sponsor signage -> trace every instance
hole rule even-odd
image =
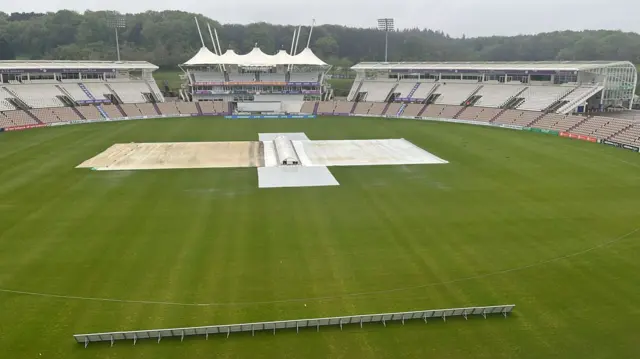
[[[564,132],[560,132],[559,135],[560,137],[564,137],[568,138],[581,140],[596,143],[598,140],[596,138],[589,136],[582,135]]]
[[[44,124],[37,124],[35,125],[30,125],[18,126],[10,127],[3,129],[6,131],[19,131],[28,129],[46,127],[46,125]]]
[[[631,150],[636,152],[640,152],[640,148],[638,147],[625,144],[622,146],[624,149]]]
[[[623,145],[617,142],[606,140],[602,140],[601,143],[607,145],[621,148],[622,146]]]
[[[312,119],[317,117],[314,115],[233,115],[229,116],[225,116],[226,119]]]

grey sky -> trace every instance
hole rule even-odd
[[[425,27],[444,31],[454,36],[515,35],[569,29],[573,30],[594,29],[617,29],[628,31],[640,32],[640,0],[634,0],[466,0],[439,1],[417,0],[392,1],[368,0],[328,0],[311,2],[302,0],[246,0],[240,1],[228,0],[216,1],[188,0],[109,0],[31,0],[22,2],[2,0],[2,10],[6,12],[21,11],[55,11],[63,8],[77,10],[117,10],[123,12],[140,12],[148,10],[176,9],[176,2],[180,6],[179,10],[201,13],[223,23],[247,23],[261,21],[282,24],[309,24],[314,17],[320,24],[337,24],[364,27],[375,26],[377,17],[394,17],[398,27]]]

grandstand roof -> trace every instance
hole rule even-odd
[[[277,54],[273,55],[266,54],[258,47],[254,47],[249,53],[242,55],[237,54],[232,50],[227,50],[223,55],[217,55],[203,47],[198,52],[195,56],[183,64],[187,66],[204,65],[225,65],[254,66],[298,65],[327,66],[327,64],[316,56],[310,48],[306,48],[299,53],[293,56],[289,55],[285,50],[280,50]]]
[[[155,70],[159,68],[157,66],[145,61],[65,61],[43,60],[30,60],[24,61],[10,60],[8,61],[0,61],[0,70],[41,70],[45,69],[49,70],[78,69],[102,69],[109,70],[113,69],[132,70]]]
[[[393,63],[375,62],[362,62],[352,67],[353,70],[480,70],[512,70],[521,71],[525,70],[534,71],[582,71],[586,70],[617,66],[634,66],[629,61],[565,61],[559,62],[555,61],[541,61],[539,62],[397,62]]]

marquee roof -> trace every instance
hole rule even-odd
[[[532,62],[397,62],[393,63],[375,62],[362,62],[352,67],[353,70],[462,70],[469,71],[467,70],[491,71],[489,70],[504,71],[512,70],[519,71],[525,70],[534,71],[583,71],[602,68],[613,67],[623,67],[634,66],[630,62],[624,61],[536,61]]]
[[[242,55],[235,53],[234,50],[227,50],[223,55],[217,55],[213,53],[204,46],[193,57],[183,64],[187,66],[210,65],[235,65],[251,67],[287,65],[327,66],[327,64],[316,56],[310,48],[306,48],[301,52],[295,55],[290,55],[284,50],[280,50],[277,54],[273,55],[265,54],[259,47],[254,47],[249,53]]]

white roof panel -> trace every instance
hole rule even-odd
[[[45,69],[50,70],[78,69],[80,70],[85,69],[89,70],[102,69],[109,70],[113,69],[130,70],[155,70],[159,68],[157,66],[145,61],[63,61],[45,60],[21,61],[11,60],[9,61],[0,61],[0,70],[41,70]]]
[[[630,62],[622,61],[567,61],[561,62],[555,61],[541,61],[539,62],[398,62],[394,63],[374,62],[362,62],[352,67],[353,70],[466,70],[464,71],[473,70],[485,71],[498,70],[509,70],[520,71],[524,70],[539,71],[577,71],[607,67],[616,66],[633,66]]]
[[[282,65],[298,65],[321,66],[327,66],[327,64],[317,57],[310,48],[306,48],[298,54],[293,56],[289,55],[285,50],[280,50],[277,54],[273,55],[265,54],[260,48],[255,47],[249,53],[242,55],[237,54],[232,50],[227,50],[223,55],[210,58],[209,62],[203,63],[199,61],[196,63],[190,60],[183,65],[219,65],[217,64],[230,65],[249,66],[264,67]],[[198,57],[200,53],[199,51],[192,60]]]
[[[198,52],[198,53],[185,63],[185,65],[206,65],[219,60],[220,56],[213,53],[208,49],[206,47],[202,47]]]

